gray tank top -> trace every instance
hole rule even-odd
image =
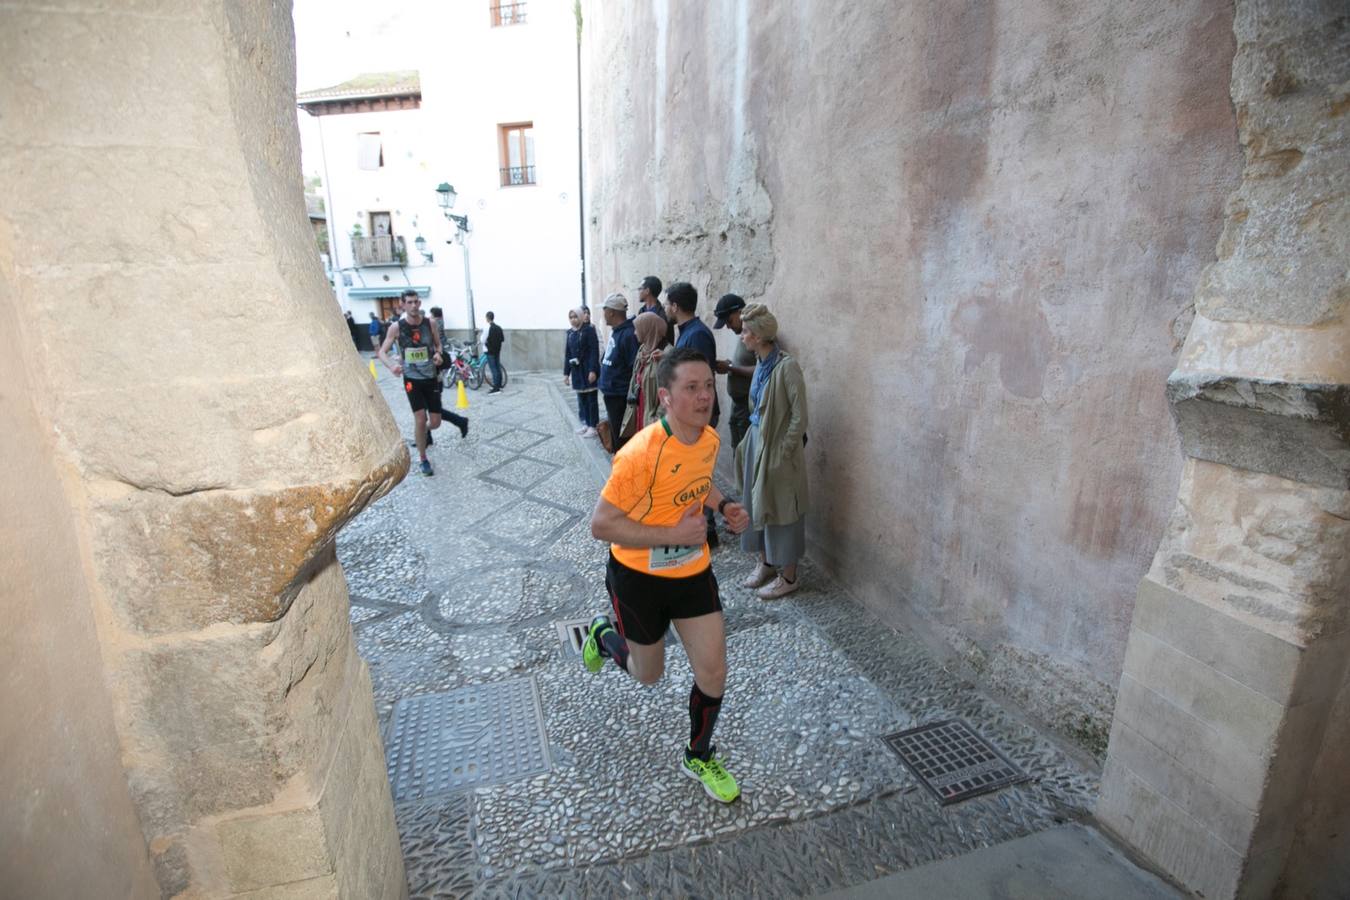
[[[438,376],[433,359],[435,348],[432,335],[432,325],[429,319],[423,317],[416,327],[403,318],[398,321],[399,330],[397,338],[405,379],[434,380]]]

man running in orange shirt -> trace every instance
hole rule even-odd
[[[748,517],[741,505],[723,496],[711,479],[721,441],[709,425],[715,388],[711,362],[694,350],[679,349],[665,353],[658,368],[658,393],[666,415],[631,438],[614,457],[611,475],[596,505],[591,524],[593,537],[611,542],[606,581],[614,616],[593,619],[582,651],[586,669],[598,673],[607,657],[643,684],[654,684],[664,673],[664,633],[673,621],[695,676],[689,699],[691,729],[681,766],[685,774],[701,782],[709,795],[727,804],[739,797],[739,787],[714,753],[711,737],[721,706],[726,674],[726,646],[724,618],[705,534],[704,504],[718,509],[733,534],[748,526]]]

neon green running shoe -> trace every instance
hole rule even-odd
[[[605,631],[612,628],[610,621],[606,616],[600,615],[592,620],[582,647],[582,656],[585,667],[589,673],[597,673],[603,668],[605,660],[598,637]]]
[[[715,748],[710,748],[709,758],[705,761],[696,756],[685,753],[681,768],[686,775],[701,782],[708,795],[723,803],[731,803],[740,797],[740,790],[733,776],[725,770],[721,762],[714,754]]]

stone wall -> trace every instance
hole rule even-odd
[[[1241,184],[1230,199],[1216,260],[1198,281],[1195,320],[1168,389],[1186,457],[1176,505],[1150,570],[1140,584],[1097,812],[1102,821],[1188,887],[1209,898],[1342,897],[1350,880],[1350,759],[1346,752],[1350,646],[1350,227],[1350,23],[1343,3],[1238,0],[1234,25],[1238,43],[1231,88],[1245,160]]]
[[[29,375],[36,364],[11,277],[0,277],[0,318],[16,325],[0,358],[0,454],[6,473],[0,481],[0,616],[0,697],[4,698],[0,730],[0,894],[18,898],[151,897],[159,891],[123,773],[90,601],[91,590],[80,544],[78,476],[57,452],[55,438],[42,415],[47,400]],[[11,273],[16,260],[9,256],[0,265]]]
[[[1074,738],[1102,751],[1137,585],[1161,537],[1182,467],[1164,389],[1192,316],[1195,285],[1221,233],[1223,199],[1236,186],[1240,160],[1228,87],[1234,44],[1231,6],[1211,0],[1133,3],[792,4],[752,0],[705,5],[660,1],[587,4],[589,280],[593,305],[614,288],[634,297],[642,275],[693,281],[708,308],[726,290],[769,303],[805,371],[811,400],[809,463],[814,507],[807,523],[813,554],[865,601],[883,611],[915,613],[1002,686]]]
[[[318,264],[303,204],[294,109],[294,57],[289,4],[250,0],[191,4],[17,3],[0,11],[0,58],[4,59],[0,186],[7,200],[0,224],[0,308],[17,328],[11,347],[28,380],[5,380],[5,423],[18,418],[17,447],[34,479],[17,497],[56,542],[23,518],[17,549],[37,562],[57,552],[51,578],[34,578],[29,560],[3,560],[0,583],[18,585],[18,619],[46,638],[17,659],[27,680],[51,673],[42,689],[7,698],[7,717],[43,726],[23,740],[26,783],[52,798],[32,805],[19,848],[29,884],[105,879],[109,890],[58,895],[402,898],[406,887],[366,668],[351,642],[345,582],[332,547],[337,529],[406,473],[407,451],[353,348]],[[88,806],[68,833],[62,799],[86,776]],[[96,856],[78,840],[99,829]],[[63,752],[37,761],[37,752],[54,744]]]

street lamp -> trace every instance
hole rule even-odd
[[[423,257],[425,262],[429,263],[434,262],[434,254],[427,251],[427,242],[423,236],[419,234],[414,241],[415,248]]]
[[[471,231],[467,215],[456,215],[451,212],[455,204],[457,193],[452,185],[447,182],[443,182],[435,188],[438,195],[438,204],[447,220],[455,224],[463,253],[466,295],[473,347],[476,354],[478,345],[476,317],[471,283],[469,253],[467,238]]]

